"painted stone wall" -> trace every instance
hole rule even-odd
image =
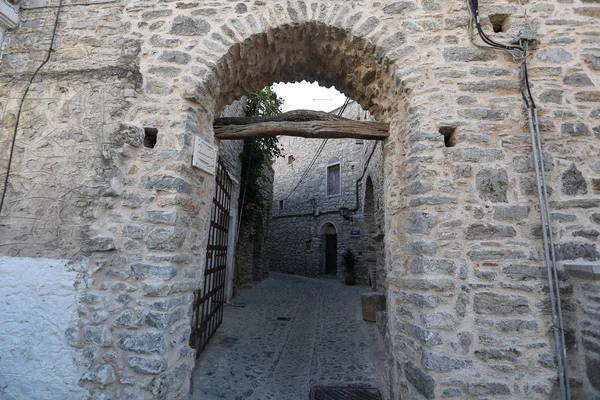
[[[88,399],[89,395],[88,391],[78,386],[78,379],[85,374],[85,360],[70,344],[71,337],[67,334],[72,332],[77,323],[76,293],[75,284],[78,266],[63,260],[36,258],[22,258],[1,256],[0,261],[0,274],[2,281],[0,308],[0,397],[6,399],[51,398]]]
[[[484,397],[488,398],[555,397],[557,390],[550,319],[526,117],[519,90],[519,64],[512,56],[478,48],[470,41],[466,3],[437,1],[367,2],[350,1],[162,2],[127,0],[111,3],[92,0],[85,3],[69,3],[60,19],[54,53],[28,95],[20,125],[6,203],[0,218],[0,252],[9,257],[41,257],[81,262],[75,281],[78,320],[70,342],[86,360],[78,384],[97,398],[187,398],[194,353],[188,345],[192,293],[201,283],[213,178],[190,167],[192,138],[196,135],[213,142],[212,120],[231,102],[272,82],[306,80],[337,86],[380,121],[391,122],[390,137],[383,148],[385,252],[388,292],[387,333],[391,398]],[[598,199],[600,94],[597,4],[583,1],[531,0],[524,5],[530,22],[541,36],[528,61],[533,93],[540,107],[559,263],[597,264],[600,203]],[[53,24],[57,0],[22,0],[20,27],[8,33],[0,72],[1,148],[8,150],[22,88],[45,56]],[[597,283],[564,275],[563,288],[573,392],[581,398],[598,397],[597,365],[599,360]],[[497,40],[506,42],[527,24],[518,3],[496,0],[480,5],[484,29]],[[155,148],[144,147],[144,127],[159,130]],[[441,133],[454,130],[453,147],[446,147]],[[0,167],[5,170],[8,156],[0,156]],[[501,25],[495,34],[489,16]]]

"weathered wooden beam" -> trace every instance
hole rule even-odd
[[[275,116],[269,117],[225,118],[216,119],[214,124],[215,136],[219,139],[237,140],[241,139],[280,136],[293,136],[309,138],[329,138],[384,139],[389,136],[389,124],[375,122],[350,120],[339,116],[323,112],[304,110],[297,110]]]
[[[369,139],[380,140],[389,137],[389,124],[376,122],[354,121],[311,121],[309,122],[266,122],[254,123],[250,125],[228,125],[215,128],[215,137],[219,139],[240,140],[238,139],[257,138],[279,136],[293,136],[309,138],[322,138],[337,139],[342,138]]]
[[[249,125],[264,122],[298,122],[321,121],[337,121],[344,120],[348,121],[348,119],[332,114],[324,112],[308,110],[295,110],[274,116],[266,117],[243,117],[221,118],[216,119],[214,123],[214,128],[230,125]]]

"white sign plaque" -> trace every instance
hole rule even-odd
[[[194,143],[194,151],[193,155],[192,166],[214,175],[216,170],[216,167],[218,150],[217,148],[201,138],[196,136]]]

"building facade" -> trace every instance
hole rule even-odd
[[[390,135],[383,148],[383,215],[384,245],[388,313],[382,324],[386,336],[390,398],[555,398],[559,392],[554,333],[559,328],[552,320],[528,116],[521,91],[522,63],[518,54],[489,49],[470,29],[470,10],[465,2],[422,0],[390,2],[274,0],[247,2],[164,2],[140,0],[61,2],[57,0],[20,0],[20,26],[6,33],[0,78],[2,172],[7,170],[15,130],[15,144],[0,222],[1,282],[0,305],[2,357],[0,390],[47,390],[40,394],[68,398],[187,398],[195,352],[189,345],[192,299],[203,280],[214,177],[191,166],[194,136],[216,145],[212,121],[232,102],[273,82],[317,81],[345,92],[380,122],[390,122]],[[537,30],[538,42],[529,46],[527,72],[540,117],[553,230],[559,272],[571,392],[582,399],[600,396],[598,279],[600,211],[599,189],[600,64],[598,4],[590,1],[536,0],[520,3],[504,0],[482,2],[479,12],[483,30],[498,42],[509,43],[523,27]],[[46,56],[60,10],[50,61],[39,71],[21,107],[25,87]],[[55,372],[50,383],[45,372],[51,357]]]
[[[382,215],[382,190],[383,186],[382,143],[377,141],[346,139],[319,140],[294,137],[279,137],[284,155],[273,164],[275,174],[273,202],[273,217],[269,233],[269,249],[271,270],[308,276],[335,275],[342,281],[345,269],[342,260],[346,251],[350,250],[357,259],[354,273],[359,284],[376,286],[376,276],[384,280],[383,261],[377,266],[375,235],[383,233],[383,227],[373,219],[368,226],[364,218],[366,189],[373,200],[369,205],[373,207],[372,216]],[[342,116],[349,119],[367,121],[373,120],[370,114],[362,109],[355,101],[344,108]],[[335,109],[332,114],[339,115],[341,109]],[[373,196],[376,189],[378,197]],[[383,243],[381,235],[378,242]]]

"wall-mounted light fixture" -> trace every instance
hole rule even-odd
[[[340,215],[346,220],[350,220],[351,221],[353,219],[351,213],[351,212],[347,207],[343,207],[338,211],[340,211]]]

